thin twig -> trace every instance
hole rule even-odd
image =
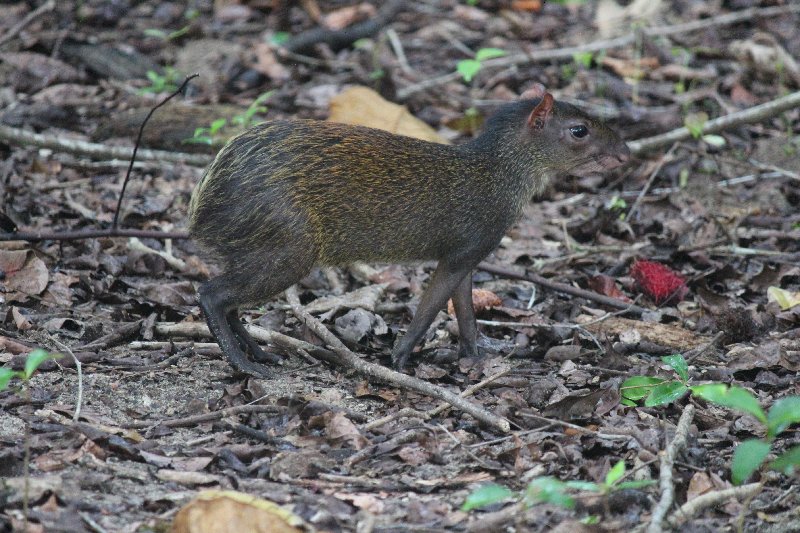
[[[661,157],[658,163],[651,173],[645,185],[640,192],[630,209],[626,217],[626,220],[632,220],[645,196],[650,189],[656,177],[665,163],[671,160],[673,154],[679,144],[676,141],[668,151],[668,152]]]
[[[0,40],[0,47],[2,46],[12,39],[34,20],[45,13],[52,11],[55,7],[55,0],[49,0],[27,15],[18,23],[7,32]]]
[[[724,502],[733,498],[740,499],[751,498],[760,492],[763,488],[762,483],[754,483],[731,488],[715,491],[701,495],[687,502],[671,514],[668,520],[669,525],[676,529],[705,509],[716,506]]]
[[[625,310],[626,314],[639,316],[647,312],[647,309],[634,304],[586,290],[581,289],[564,284],[551,281],[541,276],[532,273],[522,274],[509,268],[502,267],[484,262],[482,262],[477,266],[481,270],[505,277],[515,279],[529,281],[548,289],[593,301],[616,308]]]
[[[677,456],[686,445],[687,438],[694,413],[694,405],[688,404],[679,420],[674,437],[663,454],[660,469],[659,484],[661,496],[651,515],[651,521],[647,529],[647,533],[661,533],[666,514],[672,505],[674,497],[673,466]]]
[[[61,350],[65,350],[72,359],[74,361],[77,372],[78,389],[74,414],[73,415],[73,421],[77,422],[80,417],[82,407],[83,391],[83,385],[82,364],[75,355],[69,346],[61,342],[53,336],[51,339]]]
[[[510,431],[510,423],[505,419],[493,414],[481,406],[476,405],[453,393],[443,388],[417,378],[392,370],[385,366],[369,363],[351,351],[317,319],[307,312],[300,303],[296,290],[293,286],[286,291],[286,297],[295,315],[310,328],[313,333],[329,346],[338,357],[338,362],[362,375],[382,381],[404,389],[411,390],[436,398],[449,403],[454,407],[469,414],[478,420],[505,432]]]
[[[273,413],[285,411],[282,407],[271,405],[241,405],[222,409],[213,412],[171,419],[161,420],[135,421],[122,424],[118,426],[125,429],[144,429],[156,426],[171,427],[185,427],[217,420],[229,416],[241,414],[266,413]]]
[[[188,83],[193,79],[200,75],[196,73],[186,77],[181,85],[173,92],[156,105],[150,109],[144,120],[141,123],[131,156],[129,165],[120,191],[116,208],[112,224],[112,228],[117,228],[123,200],[132,169],[136,160],[136,156],[140,146],[145,126],[155,111],[164,105],[175,96],[183,92]]]
[[[102,229],[27,232],[5,233],[0,233],[0,241],[12,241],[16,240],[34,242],[45,240],[54,240],[63,241],[113,237],[131,237],[161,239],[189,239],[188,232],[167,232],[156,230],[145,230],[130,228],[108,228]]]

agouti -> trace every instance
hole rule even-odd
[[[232,366],[245,373],[266,375],[264,366],[250,361],[243,350],[249,349],[256,361],[272,361],[276,356],[264,352],[245,330],[238,317],[238,307],[262,304],[306,276],[317,265],[345,265],[356,261],[377,262],[439,261],[405,335],[395,343],[391,361],[401,369],[437,314],[452,295],[460,334],[459,355],[477,357],[477,330],[472,302],[471,270],[494,249],[531,197],[541,193],[555,175],[605,172],[627,162],[629,148],[614,131],[571,105],[555,101],[539,84],[515,102],[504,105],[487,121],[483,134],[459,146],[435,144],[370,128],[307,120],[266,122],[232,139],[217,156],[194,191],[190,207],[190,235],[222,263],[223,273],[201,285],[198,298],[210,329]]]

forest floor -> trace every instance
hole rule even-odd
[[[315,359],[308,351],[270,346],[282,359],[267,379],[237,375],[210,337],[195,299],[197,286],[217,269],[191,240],[113,237],[3,241],[1,245],[0,366],[20,370],[34,348],[65,355],[44,363],[26,384],[15,377],[0,393],[0,531],[165,531],[186,503],[204,489],[234,490],[277,503],[316,531],[642,531],[651,521],[689,531],[800,531],[798,475],[769,468],[770,461],[800,443],[792,413],[774,440],[751,407],[729,409],[685,387],[720,383],[746,389],[765,410],[800,391],[800,108],[637,153],[628,164],[604,176],[562,177],[533,203],[474,277],[484,359],[458,359],[455,318],[442,310],[406,372],[454,394],[479,383],[470,401],[512,427],[510,433],[454,408],[437,408],[442,400]],[[585,2],[427,0],[398,2],[228,0],[83,2],[19,1],[0,4],[0,232],[57,232],[110,227],[130,153],[143,117],[190,74],[199,73],[184,93],[156,111],[146,129],[120,214],[121,228],[185,233],[189,198],[205,166],[227,137],[257,120],[329,117],[332,99],[349,86],[364,86],[401,105],[451,143],[468,141],[491,112],[539,81],[560,100],[578,103],[632,141],[737,112],[800,90],[800,8],[790,1]],[[316,271],[297,286],[302,303],[365,361],[389,366],[392,344],[407,326],[435,265],[363,265]],[[294,313],[283,296],[241,313],[244,322],[319,346],[323,344]],[[233,532],[250,518],[267,531],[280,516],[246,501],[235,507],[194,505],[201,522],[224,521]],[[743,489],[732,495],[732,457],[739,444],[767,438],[767,463],[742,477]],[[636,375],[665,380],[673,395],[656,406],[632,405],[620,384]],[[461,509],[468,496],[491,482],[515,492],[472,511]],[[345,29],[309,46],[293,36],[325,26]],[[532,273],[562,285],[545,287],[524,278]],[[357,36],[358,25],[376,21],[374,34]],[[662,466],[667,447],[678,447],[672,466]],[[580,491],[559,483],[594,482]],[[562,292],[563,286],[586,291],[582,297]],[[26,468],[31,474],[24,511]],[[682,414],[686,432],[675,431]]]

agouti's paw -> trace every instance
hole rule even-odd
[[[234,369],[238,372],[244,374],[262,378],[270,378],[270,372],[268,368],[261,364],[253,362],[247,359],[243,352],[236,355],[228,357],[229,362]]]

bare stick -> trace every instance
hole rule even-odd
[[[59,152],[69,153],[101,160],[114,159],[122,159],[129,161],[133,152],[133,148],[112,146],[73,139],[65,139],[60,136],[47,135],[34,133],[23,129],[10,127],[0,123],[0,141],[5,141],[11,144],[22,146],[35,146],[49,149]],[[146,149],[138,150],[137,156],[140,160],[155,161],[162,164],[171,163],[182,163],[194,166],[204,167],[211,162],[212,157],[205,154],[195,154]]]
[[[505,277],[515,279],[529,281],[548,289],[593,301],[616,308],[625,310],[627,314],[638,316],[648,311],[646,309],[634,304],[589,291],[573,287],[569,285],[561,283],[553,282],[539,275],[530,273],[526,274],[522,274],[511,269],[490,264],[482,261],[478,266],[479,269]]]
[[[738,112],[729,114],[709,121],[705,123],[702,130],[703,134],[715,133],[729,129],[739,125],[763,121],[800,106],[800,90],[772,101]],[[640,154],[670,145],[676,142],[692,138],[691,132],[685,126],[666,133],[626,143],[633,154]]]
[[[672,513],[668,519],[668,523],[675,528],[679,527],[705,509],[716,506],[732,498],[741,499],[751,498],[760,492],[763,488],[762,483],[754,483],[726,489],[710,492],[697,497],[683,504],[679,509]]]
[[[662,156],[648,178],[647,182],[640,192],[633,204],[626,217],[627,220],[632,220],[645,196],[652,186],[653,182],[665,163],[672,160],[672,156],[675,150],[678,146],[677,142],[672,145],[672,146],[667,153]]]
[[[45,13],[51,11],[55,8],[55,0],[49,0],[27,15],[18,23],[7,32],[0,40],[0,47],[12,39],[34,20]]]
[[[77,371],[78,389],[75,410],[73,416],[73,421],[76,422],[79,420],[82,406],[83,390],[83,385],[82,364],[74,354],[70,347],[51,336],[51,340],[62,350],[66,351],[69,356],[73,359]]]
[[[578,46],[533,51],[529,53],[520,53],[487,60],[482,64],[486,67],[502,67],[517,66],[540,62],[548,62],[554,60],[572,60],[575,54],[594,52],[631,45],[637,42],[637,33],[630,33],[613,39],[597,41]],[[642,34],[648,37],[664,36],[687,33],[693,31],[706,30],[710,27],[728,25],[755,18],[775,16],[800,11],[800,4],[777,6],[765,8],[752,8],[733,12],[711,18],[673,25],[648,28],[641,29]],[[427,80],[397,90],[397,99],[403,100],[416,93],[440,85],[461,79],[461,73],[455,72]]]
[[[160,425],[166,427],[185,427],[217,420],[226,417],[240,414],[263,413],[274,413],[283,411],[284,409],[278,406],[272,405],[241,405],[206,413],[173,419],[161,420],[135,421],[118,425],[119,427],[127,429],[142,429]]]
[[[674,437],[661,457],[660,478],[659,483],[661,494],[660,500],[653,510],[651,520],[646,533],[661,533],[664,519],[673,502],[674,494],[673,474],[672,469],[677,456],[685,446],[689,430],[694,414],[694,405],[688,404],[679,420]]]
[[[167,232],[156,230],[148,230],[120,228],[108,228],[106,229],[94,229],[78,230],[30,232],[0,233],[0,242],[5,241],[13,241],[18,240],[22,241],[35,242],[45,240],[56,240],[63,241],[87,239],[111,237],[131,237],[161,239],[188,239],[189,235],[185,232]]]
[[[173,92],[152,108],[150,110],[142,122],[140,126],[127,171],[122,186],[119,196],[112,224],[112,228],[117,228],[118,224],[119,216],[125,192],[136,158],[145,126],[155,111],[164,105],[174,97],[182,92],[190,80],[199,76],[199,74],[193,74],[186,77],[181,85]]]
[[[296,290],[293,286],[286,291],[286,296],[294,314],[302,321],[335,352],[341,365],[352,369],[362,375],[385,382],[389,383],[395,386],[418,392],[444,401],[479,420],[504,432],[510,431],[510,423],[505,419],[493,414],[482,407],[478,406],[447,390],[417,378],[395,371],[383,366],[367,362],[351,351],[317,319],[305,310],[300,303]]]

